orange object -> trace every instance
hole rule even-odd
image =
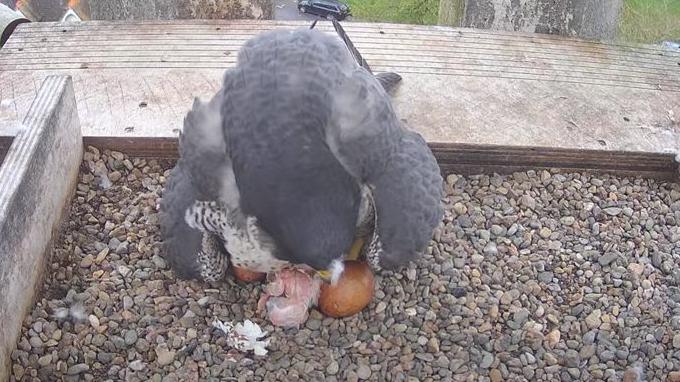
[[[255,282],[262,281],[266,278],[266,273],[254,272],[243,268],[235,267],[234,265],[234,274],[237,280],[244,282]]]
[[[322,284],[318,304],[320,311],[327,315],[336,318],[347,317],[353,315],[361,311],[369,304],[373,297],[374,293],[374,275],[366,262],[350,260],[344,263],[345,269],[342,275],[335,285],[327,283]]]

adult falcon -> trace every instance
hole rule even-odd
[[[225,253],[213,243],[222,241],[232,265],[258,272],[277,272],[294,265],[315,270],[333,282],[344,271],[342,262],[358,239],[371,239],[362,251],[373,267],[393,269],[413,259],[424,250],[443,214],[441,203],[442,179],[434,157],[421,136],[405,128],[396,116],[386,91],[395,86],[401,77],[393,73],[373,75],[338,23],[333,24],[344,42],[314,29],[268,31],[248,41],[240,51],[236,67],[226,72],[222,89],[207,104],[196,100],[185,121],[180,140],[180,160],[172,175],[185,177],[190,184],[179,198],[181,187],[168,187],[163,197],[161,222],[167,255],[174,267],[192,265],[193,275],[208,279],[225,274]],[[299,313],[299,321],[305,321],[307,307],[315,302],[319,288],[310,288],[298,299],[274,298],[266,303],[271,317],[292,309]],[[193,249],[172,247],[173,241],[181,241],[189,230],[199,244]],[[184,221],[176,221],[183,211]]]

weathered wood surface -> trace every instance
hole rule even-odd
[[[525,163],[532,155],[522,148],[563,149],[580,156],[586,161],[606,164],[612,171],[624,163],[628,152],[646,153],[670,165],[667,153],[680,151],[680,54],[654,46],[609,45],[553,36],[455,28],[383,24],[345,23],[346,30],[375,71],[397,71],[405,77],[393,101],[400,116],[434,145],[456,149],[476,145],[519,153],[507,158]],[[245,40],[262,31],[274,28],[308,27],[305,22],[190,20],[127,23],[89,22],[74,24],[33,23],[20,26],[0,52],[0,135],[8,135],[28,107],[40,82],[47,74],[64,73],[73,75],[84,137],[112,138],[175,138],[194,96],[209,98],[219,87],[224,70],[234,65],[238,50]],[[504,157],[487,150],[472,157],[475,161]],[[534,157],[552,165],[566,158],[548,154]],[[330,24],[322,21],[316,27],[333,34]],[[638,165],[652,169],[657,165],[644,158]],[[442,160],[453,161],[454,157],[440,156]]]
[[[65,76],[49,76],[42,84],[0,168],[0,323],[0,381],[9,380],[11,351],[15,348],[23,320],[32,304],[34,296],[40,282],[47,255],[64,213],[70,201],[76,184],[83,146],[76,105],[71,79]]]

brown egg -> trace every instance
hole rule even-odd
[[[255,282],[262,281],[266,278],[266,273],[255,272],[248,270],[244,268],[240,268],[235,266],[233,268],[234,274],[237,280],[244,282]]]
[[[374,290],[374,277],[372,272],[367,263],[362,261],[345,261],[345,270],[335,286],[328,283],[322,284],[318,303],[320,311],[329,316],[337,318],[346,317],[353,315],[359,312],[367,306],[373,298]]]

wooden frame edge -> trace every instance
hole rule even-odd
[[[628,176],[640,176],[673,181],[680,179],[679,165],[675,158],[675,154],[600,150],[582,150],[544,147],[512,147],[496,145],[483,145],[430,142],[429,144],[443,172],[455,172],[463,174],[492,173],[504,174],[532,169],[558,169],[568,171],[583,171],[601,173],[609,173]],[[84,144],[100,148],[123,152],[135,156],[174,159],[178,158],[178,139],[169,137],[146,137],[134,138],[112,137],[84,137]]]
[[[43,82],[17,134],[12,141],[0,166],[0,319],[3,323],[0,327],[0,380],[9,380],[11,355],[21,330],[24,317],[31,307],[42,279],[47,256],[51,251],[53,240],[61,225],[62,216],[68,208],[76,187],[83,151],[82,138],[71,76],[49,76]]]

